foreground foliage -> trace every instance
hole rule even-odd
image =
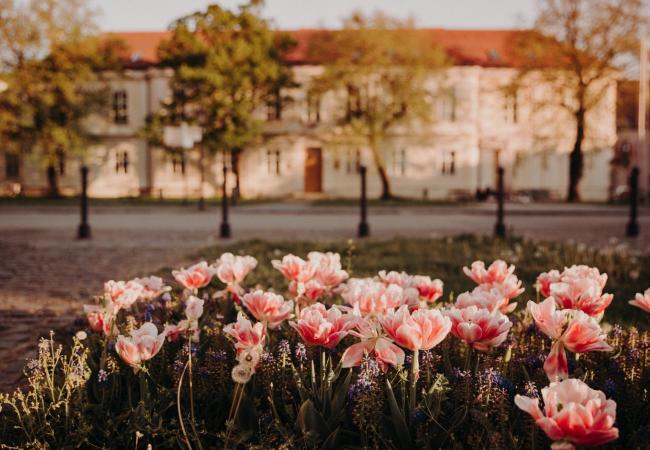
[[[38,359],[28,364],[29,388],[2,399],[0,414],[0,446],[8,448],[147,448],[305,448],[465,448],[510,449],[549,448],[550,438],[521,409],[535,416],[534,399],[550,397],[549,378],[563,379],[567,370],[570,383],[583,383],[615,402],[617,437],[607,448],[648,448],[650,444],[649,314],[627,303],[650,284],[648,258],[631,256],[621,249],[597,251],[576,246],[512,240],[504,243],[471,237],[425,241],[408,240],[362,243],[305,243],[301,244],[254,242],[238,245],[238,249],[259,259],[258,268],[252,259],[222,256],[216,266],[201,265],[175,273],[174,290],[153,278],[107,283],[106,294],[87,308],[89,328],[79,333],[65,350],[50,339],[41,341]],[[562,309],[544,300],[532,284],[540,273],[577,263],[597,266],[609,275],[605,291],[614,294],[611,306],[607,294],[597,295],[591,304]],[[343,266],[317,278],[320,285],[290,281],[301,260],[281,258],[288,252],[304,257],[313,249],[340,251]],[[586,350],[575,336],[558,335],[539,321],[545,306],[568,317],[569,325],[578,319],[603,331],[599,345]],[[435,280],[419,279],[429,290],[420,290],[415,304],[405,293],[413,279],[398,273],[384,273],[376,280],[359,280],[360,289],[338,289],[348,274],[354,277],[373,276],[381,269],[405,270],[444,280],[444,296]],[[523,294],[515,301],[477,307],[477,296],[457,294],[497,282],[515,281],[506,298],[519,292],[516,276],[522,279]],[[460,269],[476,259],[500,259],[519,264],[515,278],[504,268],[496,281],[472,265],[467,277]],[[498,331],[482,340],[457,325],[471,314],[497,321]],[[374,296],[367,300],[364,294],[383,285],[399,293],[400,309]],[[556,348],[566,353],[567,366],[549,367],[547,356]],[[434,326],[426,336],[411,332],[425,323]],[[212,249],[201,256],[211,261],[222,253]],[[335,309],[331,304],[347,304],[355,310]],[[604,304],[607,309],[600,323],[597,319]],[[256,288],[283,294],[256,293]],[[327,306],[309,306],[316,299]],[[613,437],[611,428],[602,431]]]

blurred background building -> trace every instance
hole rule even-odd
[[[383,153],[395,196],[437,199],[467,199],[494,187],[496,166],[505,166],[507,191],[524,199],[539,200],[561,198],[567,191],[569,156],[576,135],[571,114],[559,107],[538,107],[558,93],[542,80],[515,90],[511,89],[518,72],[510,45],[517,30],[473,30],[421,29],[431,40],[445,49],[453,63],[441,77],[430,80],[436,95],[433,121],[414,130],[395,129],[383,144]],[[284,56],[284,63],[292,68],[296,86],[284,89],[276,101],[257,111],[266,121],[261,139],[244,149],[238,161],[242,197],[358,197],[358,165],[369,165],[369,196],[379,195],[381,187],[367,148],[351,136],[347,138],[337,124],[337,115],[349,113],[354,104],[345,94],[329,93],[317,99],[309,95],[310,82],[323,71],[325,61],[307,51],[312,40],[322,38],[322,30],[304,29],[291,32],[297,45]],[[156,49],[168,36],[166,32],[128,32],[110,34],[125,42],[126,70],[108,74],[111,98],[110,117],[89,116],[87,124],[95,139],[86,161],[90,169],[89,195],[97,197],[117,197],[145,195],[164,197],[197,197],[201,189],[198,149],[173,154],[149,143],[141,134],[146,120],[168,98],[171,69],[160,67]],[[587,114],[587,137],[584,147],[584,173],[581,184],[582,200],[603,202],[620,194],[627,170],[622,170],[627,153],[637,145],[631,136],[617,141],[617,81],[615,72],[604,84],[605,94]],[[47,183],[45,172],[28,159],[7,152],[0,160],[0,185],[5,192],[29,194],[44,193]],[[56,167],[62,194],[76,194],[79,188],[78,163],[62,154]],[[232,164],[219,156],[209,158],[202,192],[208,196],[219,193],[223,163]]]

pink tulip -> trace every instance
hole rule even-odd
[[[257,260],[250,256],[236,256],[231,253],[223,253],[213,266],[213,269],[219,280],[231,287],[237,287],[244,279],[257,265]]]
[[[282,273],[289,282],[289,290],[300,303],[313,303],[323,296],[328,294],[348,278],[348,273],[341,268],[340,255],[333,253],[309,252],[307,261],[293,255],[285,255],[282,260],[276,260],[272,261],[273,266]]]
[[[518,303],[509,303],[509,298],[503,294],[499,287],[491,285],[480,285],[470,292],[466,292],[459,294],[456,300],[455,307],[460,309],[472,306],[487,309],[490,311],[500,311],[505,314],[512,312],[516,307]]]
[[[403,304],[415,309],[418,305],[418,293],[416,289],[412,288],[403,288],[395,284],[386,285],[373,279],[351,279],[346,284],[341,287],[341,296],[347,304],[358,307],[361,314],[365,316],[370,315],[377,316],[383,314],[388,308],[399,308]]]
[[[600,273],[598,269],[582,265],[574,265],[561,273],[556,270],[540,274],[537,279],[537,286],[541,295],[545,297],[553,296],[559,307],[567,309],[578,309],[599,320],[607,307],[612,303],[613,296],[602,292],[607,280],[607,275]]]
[[[303,259],[292,254],[288,254],[283,257],[281,261],[279,260],[272,260],[272,266],[279,271],[280,271],[285,278],[290,281],[297,281],[304,270],[307,263]]]
[[[379,279],[386,285],[390,285],[392,284],[397,285],[403,288],[408,288],[413,286],[413,278],[414,277],[403,271],[402,272],[392,271],[388,272],[384,270],[378,272]]]
[[[236,322],[227,325],[223,328],[223,332],[235,339],[235,347],[238,354],[248,349],[255,347],[263,348],[266,338],[266,330],[264,326],[261,322],[258,322],[253,325],[250,320],[247,319],[242,312],[239,312]]]
[[[507,266],[507,263],[501,260],[495,260],[486,270],[484,261],[476,261],[471,264],[471,268],[464,267],[463,272],[477,284],[485,284],[500,283],[513,274],[515,269],[514,265]]]
[[[568,377],[568,363],[565,348],[575,353],[582,353],[592,351],[609,351],[613,350],[605,341],[606,337],[596,320],[579,310],[556,310],[556,303],[553,297],[550,297],[538,304],[531,301],[528,304],[528,308],[538,328],[554,341],[549,354],[544,364],[544,370],[551,381],[557,381]]]
[[[537,277],[537,281],[536,285],[539,292],[542,297],[546,298],[551,296],[551,292],[550,289],[552,284],[556,283],[561,281],[561,273],[557,270],[550,270],[552,271],[542,273]]]
[[[310,252],[308,255],[308,264],[311,268],[314,278],[318,280],[324,285],[330,287],[336,287],[348,278],[347,272],[343,270],[340,261],[340,254],[329,252],[325,253],[317,252]]]
[[[650,313],[650,287],[643,294],[637,293],[634,300],[630,300],[628,303],[639,308],[649,313]]]
[[[522,410],[529,414],[550,439],[554,441],[552,448],[570,450],[574,449],[574,445],[581,446],[599,446],[617,439],[619,435],[619,430],[614,425],[616,418],[616,401],[608,400],[603,392],[589,388],[585,383],[577,379],[568,379],[563,381],[551,383],[548,387],[542,389],[542,396],[544,403],[544,411],[539,408],[539,399],[519,395],[515,395],[515,404]]]
[[[84,305],[83,309],[91,329],[96,332],[103,332],[108,335],[112,333],[115,312],[115,308],[111,302],[105,309],[97,305]]]
[[[138,299],[143,294],[144,290],[143,286],[133,281],[126,282],[110,280],[104,284],[104,289],[105,297],[119,309],[129,309]]]
[[[276,329],[285,320],[289,318],[293,309],[293,301],[285,301],[281,295],[258,290],[251,293],[245,294],[242,299],[243,304],[258,321],[265,323],[269,329]]]
[[[143,287],[143,291],[140,297],[145,300],[151,300],[166,292],[172,289],[165,285],[163,279],[159,277],[155,276],[148,276],[150,277],[136,278],[131,281],[138,284]]]
[[[159,351],[162,347],[166,336],[164,332],[159,334],[155,325],[150,322],[145,322],[139,329],[132,331],[130,337],[119,335],[115,344],[115,348],[120,357],[137,371],[143,362],[153,358]]]
[[[452,324],[450,319],[442,315],[439,310],[433,309],[420,309],[416,310],[411,313],[405,304],[396,311],[390,308],[380,319],[382,325],[387,334],[399,345],[412,351],[421,350],[429,350],[441,342],[447,335],[450,331]]]
[[[501,345],[505,340],[512,325],[507,316],[497,310],[491,311],[474,306],[470,306],[462,309],[452,308],[444,313],[452,321],[451,333],[467,343],[475,349],[480,351],[487,352],[492,348]]]
[[[357,323],[358,317],[350,313],[344,313],[338,306],[332,306],[329,310],[321,303],[316,303],[301,310],[297,322],[290,322],[290,324],[300,335],[305,343],[309,345],[320,346],[328,348],[334,348],[348,333]]]
[[[558,311],[555,300],[551,297],[550,297],[543,301],[544,302],[537,303],[530,301],[528,303],[528,310],[531,314],[537,327],[545,334],[553,340],[559,339],[562,334],[567,323],[567,316],[563,311]]]
[[[428,276],[415,275],[413,278],[412,286],[418,291],[419,295],[429,303],[433,303],[443,295],[443,282],[437,278],[433,280]]]
[[[194,290],[207,286],[211,281],[214,275],[213,270],[208,266],[207,262],[203,261],[194,265],[193,265],[186,269],[182,268],[179,270],[175,270],[171,273],[177,281],[187,289]]]
[[[306,282],[302,282],[292,281],[289,285],[289,292],[294,296],[303,300],[310,304],[315,302],[328,292],[328,288],[319,281],[315,279],[312,279]]]
[[[185,304],[185,313],[188,319],[192,321],[197,321],[203,315],[204,300],[194,296],[190,296],[187,300]]]
[[[370,353],[374,355],[381,369],[385,372],[389,366],[397,367],[403,365],[405,356],[404,351],[381,333],[381,329],[379,325],[376,321],[369,319],[362,319],[358,323],[355,331],[349,333],[361,338],[361,342],[352,345],[346,349],[341,358],[342,367],[347,368],[360,366],[365,355]]]

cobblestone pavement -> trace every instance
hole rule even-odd
[[[201,213],[191,206],[96,207],[91,209],[92,240],[79,241],[74,238],[78,221],[78,210],[73,206],[0,206],[0,392],[14,385],[26,357],[33,353],[39,335],[45,335],[50,330],[70,323],[80,310],[80,305],[102,290],[103,282],[109,279],[124,279],[186,264],[197,250],[208,245],[218,245],[216,236],[220,219],[218,207]],[[640,218],[642,234],[635,240],[625,240],[623,234],[627,218],[625,208],[588,206],[538,206],[508,205],[506,223],[519,234],[542,239],[572,239],[591,245],[602,246],[613,242],[623,243],[640,252],[650,252],[650,213],[643,209]],[[350,206],[312,207],[301,204],[240,205],[232,214],[232,230],[237,239],[259,238],[272,239],[320,239],[353,237],[358,223],[358,210]],[[494,205],[483,205],[476,207],[375,207],[370,209],[370,227],[373,235],[379,238],[397,236],[427,237],[466,233],[491,233],[494,223]]]

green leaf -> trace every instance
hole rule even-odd
[[[311,433],[316,434],[321,441],[330,433],[325,420],[321,414],[316,408],[311,400],[306,400],[301,406],[298,416],[298,425],[304,435],[307,435]]]
[[[412,448],[413,446],[411,439],[409,430],[403,413],[397,403],[390,381],[386,380],[388,402],[393,426],[399,440],[398,439],[397,445],[401,448]]]

